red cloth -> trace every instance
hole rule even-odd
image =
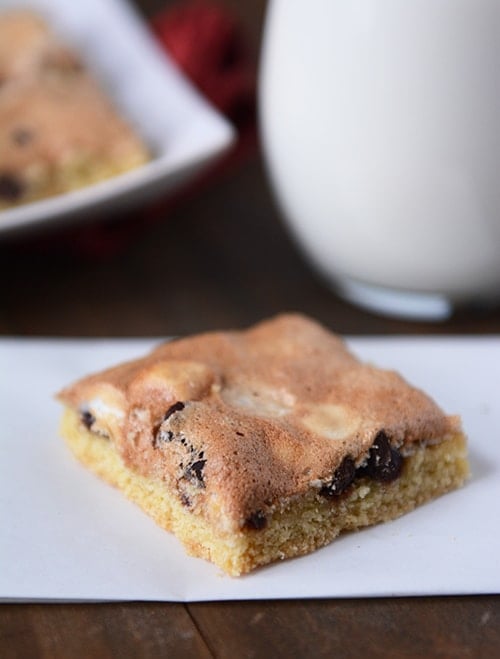
[[[155,17],[152,22],[153,29],[161,43],[180,67],[202,92],[214,105],[243,131],[248,128],[247,122],[254,119],[255,87],[255,77],[253,68],[250,64],[244,37],[235,17],[220,6],[206,0],[194,0],[178,4]]]

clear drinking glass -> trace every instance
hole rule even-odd
[[[499,303],[500,291],[500,0],[272,0],[268,8],[262,53],[259,96],[262,138],[271,179],[290,229],[308,258],[339,292],[356,303],[387,313],[433,319],[447,316],[455,306]]]

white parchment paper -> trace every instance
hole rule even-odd
[[[0,340],[0,600],[155,600],[188,601],[272,598],[347,597],[500,593],[498,502],[500,498],[500,337],[474,338],[366,338],[349,340],[357,354],[383,367],[395,368],[414,384],[426,389],[448,413],[460,413],[469,436],[472,477],[465,487],[424,506],[398,520],[344,536],[311,555],[266,567],[240,579],[230,578],[208,562],[186,556],[179,542],[118,493],[78,464],[58,436],[59,407],[52,396],[60,387],[89,372],[141,355],[155,343],[150,340]]]

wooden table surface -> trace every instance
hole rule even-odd
[[[196,191],[166,213],[164,219],[145,229],[127,248],[98,258],[58,249],[57,241],[40,247],[27,238],[0,243],[0,334],[24,336],[169,336],[225,327],[242,327],[282,310],[297,310],[312,315],[336,331],[346,334],[479,334],[500,332],[500,310],[484,313],[462,313],[441,324],[414,323],[378,317],[355,308],[337,298],[311,270],[288,237],[270,193],[259,152]],[[232,602],[213,603],[7,604],[0,605],[0,657],[225,657],[431,657],[500,657],[500,598],[495,596],[466,597]],[[243,3],[225,0],[245,24],[253,48],[257,51],[265,2]],[[141,9],[150,14],[162,3],[140,0]]]

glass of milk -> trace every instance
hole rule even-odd
[[[293,235],[313,264],[342,295],[368,308],[400,316],[435,319],[447,317],[455,307],[500,302],[500,0],[271,0],[265,26],[259,93],[262,137],[271,180]]]

